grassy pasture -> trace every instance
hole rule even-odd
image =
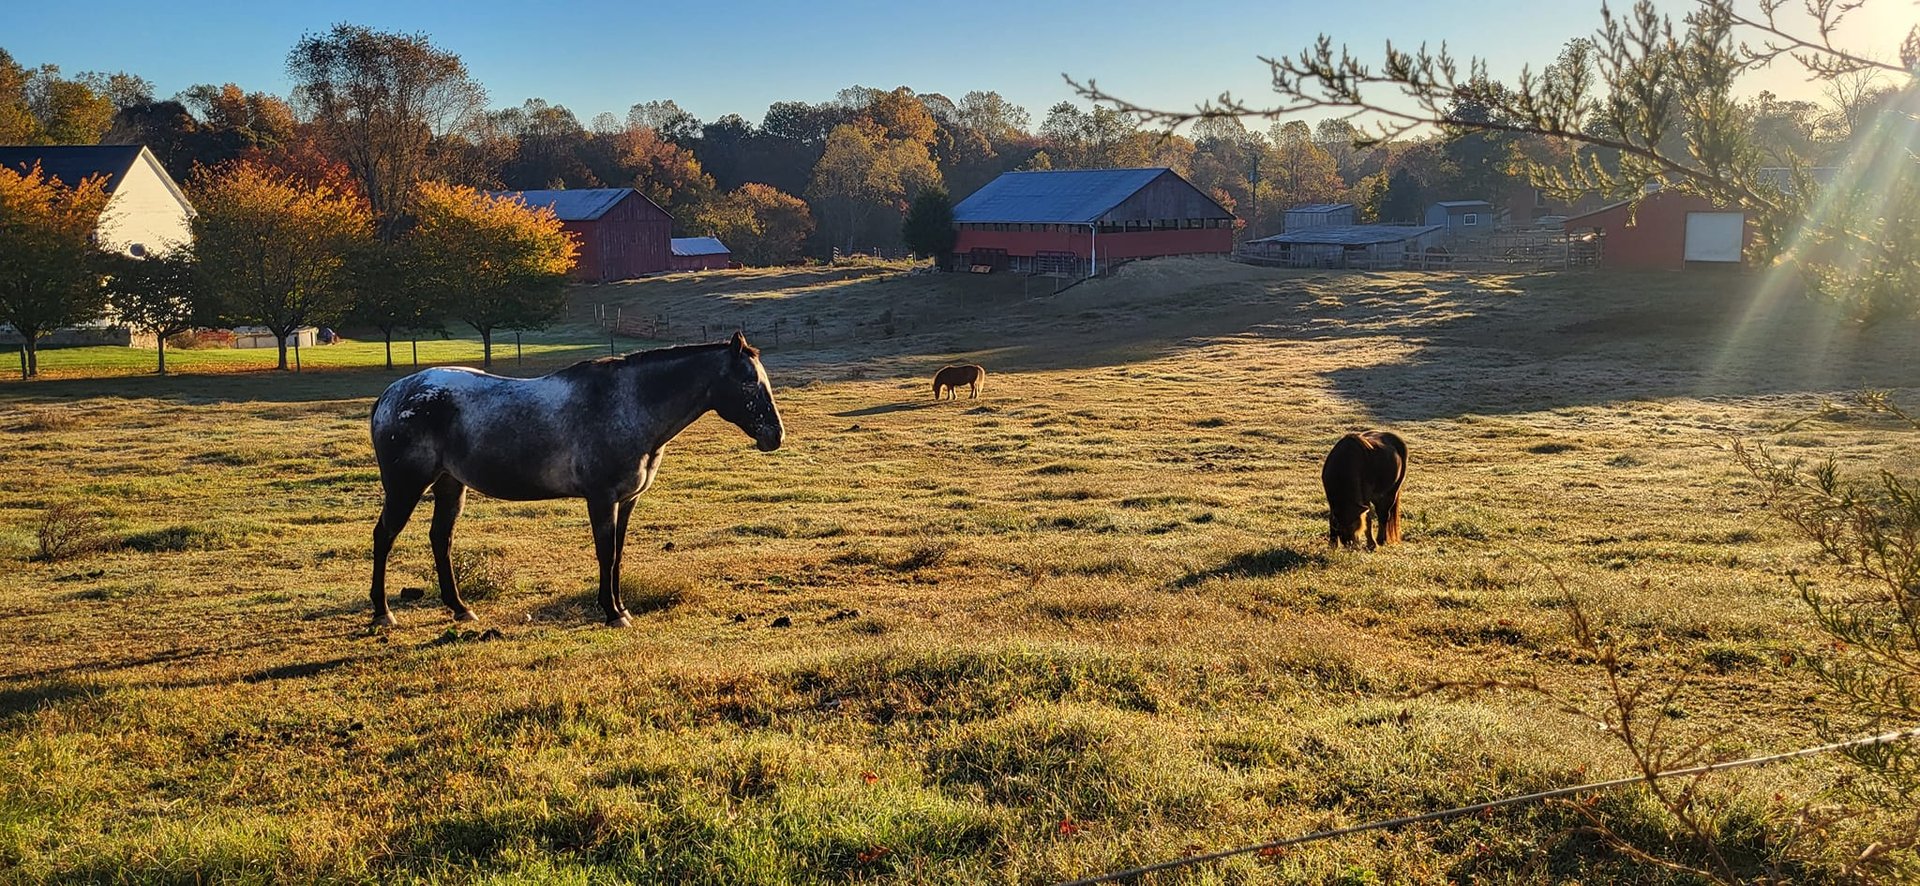
[[[1598,673],[1569,644],[1562,583],[1657,677],[1693,670],[1697,685],[1668,712],[1673,728],[1732,754],[1811,744],[1824,704],[1799,664],[1823,644],[1781,574],[1819,567],[1811,549],[1766,517],[1728,450],[1732,435],[1762,435],[1786,452],[1912,470],[1915,437],[1868,421],[1772,431],[1838,390],[1917,387],[1914,328],[1851,329],[1742,275],[1520,277],[1292,272],[1168,259],[1044,299],[1024,299],[1018,279],[805,271],[699,275],[585,289],[525,372],[586,352],[594,304],[783,335],[764,357],[788,424],[788,446],[767,455],[712,416],[683,434],[635,515],[627,562],[634,629],[597,627],[592,550],[581,503],[472,500],[457,535],[483,622],[457,630],[433,598],[396,606],[397,630],[369,631],[364,581],[378,490],[364,429],[371,398],[395,376],[373,368],[229,375],[181,357],[176,378],[84,378],[86,353],[46,352],[47,380],[0,386],[0,879],[159,882],[1043,882],[1261,839],[1629,772],[1627,761],[1594,726],[1524,694],[1419,695],[1436,680],[1530,679],[1599,705]],[[1158,882],[1656,881],[1677,876],[1633,862],[1579,832],[1574,810],[1551,806],[1220,864]],[[1318,462],[1339,432],[1391,426],[1410,441],[1405,546],[1373,554],[1326,551]],[[1719,780],[1724,842],[1756,853],[1841,764],[1823,759]],[[61,502],[98,517],[101,551],[52,563],[30,559],[41,514]],[[1685,859],[1691,850],[1639,795],[1600,800],[1615,828]],[[988,366],[982,400],[934,403],[931,370],[956,358]],[[396,548],[392,588],[430,586],[423,511]],[[1831,871],[1818,857],[1788,875],[1818,881]]]

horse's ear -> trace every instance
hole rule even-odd
[[[731,338],[730,343],[733,352],[737,354],[744,353],[748,350],[748,344],[742,331],[737,330]]]

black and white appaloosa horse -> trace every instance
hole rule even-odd
[[[374,624],[394,624],[385,593],[385,569],[392,546],[428,487],[435,493],[430,539],[442,600],[462,622],[475,618],[458,593],[450,559],[450,540],[469,487],[494,498],[521,501],[577,497],[586,499],[599,567],[599,602],[610,626],[627,626],[631,620],[620,598],[620,567],[628,521],[637,497],[652,484],[667,442],[710,410],[744,430],[763,452],[780,447],[784,429],[757,351],[738,333],[729,342],[668,348],[582,362],[544,377],[520,380],[454,367],[426,369],[395,381],[376,402],[371,417],[372,441],[384,491],[384,506],[374,530],[371,596]]]
[[[1355,547],[1363,543],[1367,550],[1401,541],[1400,518],[1400,492],[1406,474],[1407,448],[1401,437],[1387,430],[1345,434],[1333,447],[1323,465],[1322,478],[1329,509],[1329,546]]]

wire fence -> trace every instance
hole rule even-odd
[[[1715,763],[1507,797],[1472,805],[1326,830],[1268,842],[1184,857],[1070,881],[1060,886],[1083,886],[1134,879],[1148,874],[1204,864],[1237,856],[1257,853],[1369,831],[1392,829],[1407,825],[1462,817],[1498,808],[1534,803],[1585,792],[1609,790],[1660,779],[1697,776],[1722,771],[1754,767],[1841,751],[1920,738],[1919,727],[1770,755]]]

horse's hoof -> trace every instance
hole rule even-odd
[[[607,619],[607,626],[615,628],[625,628],[631,626],[631,619],[626,613]]]
[[[477,616],[471,609],[466,610],[461,610],[454,613],[454,617],[457,622],[468,622],[477,621]]]
[[[372,624],[376,627],[394,627],[397,623],[391,612],[376,614],[372,620]]]

